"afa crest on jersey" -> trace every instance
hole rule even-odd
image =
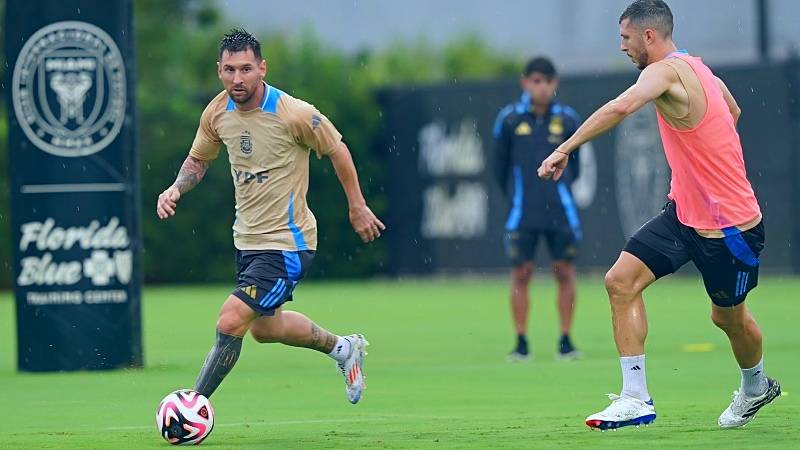
[[[243,130],[240,137],[240,149],[242,153],[247,154],[252,154],[252,140],[249,131]]]

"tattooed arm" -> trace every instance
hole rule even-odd
[[[192,156],[188,156],[182,166],[174,183],[159,195],[157,203],[157,213],[159,218],[163,220],[170,217],[175,214],[177,203],[181,196],[196,186],[201,181],[210,165],[211,161],[200,160]]]
[[[178,188],[179,192],[183,194],[187,192],[193,188],[201,181],[211,164],[210,160],[207,161],[198,159],[192,156],[188,156],[184,162],[177,176],[173,186]]]

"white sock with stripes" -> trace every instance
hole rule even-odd
[[[757,397],[763,395],[766,390],[767,390],[768,384],[764,371],[763,357],[756,366],[748,369],[741,369],[742,378],[741,387],[742,392],[748,397]]]
[[[350,355],[351,344],[349,340],[341,336],[337,336],[337,341],[332,350],[328,355],[336,361],[341,363],[345,361]]]
[[[647,389],[645,367],[645,354],[627,357],[620,357],[620,361],[623,379],[623,386],[621,395],[632,397],[646,402],[651,399]]]

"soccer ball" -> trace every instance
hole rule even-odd
[[[156,413],[156,427],[163,438],[172,445],[198,445],[211,433],[214,423],[214,412],[209,400],[195,390],[183,389],[174,391],[165,397],[160,404]]]

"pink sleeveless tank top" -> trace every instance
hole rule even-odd
[[[685,225],[698,229],[710,230],[721,229],[750,222],[760,216],[760,208],[746,174],[740,141],[734,121],[716,78],[700,58],[681,52],[674,52],[667,57],[679,58],[689,64],[701,83],[706,98],[707,110],[700,122],[692,129],[680,130],[673,127],[664,120],[660,112],[657,113],[659,128],[667,160],[672,172],[670,198],[676,203],[678,220]]]

